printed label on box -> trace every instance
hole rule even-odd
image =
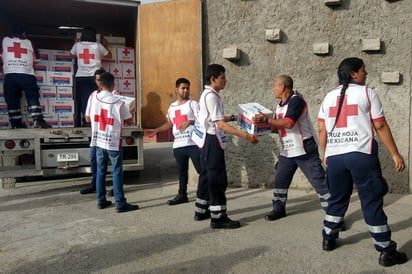
[[[46,85],[46,71],[36,71],[34,76],[35,76],[38,85]]]
[[[43,61],[47,61],[51,60],[51,55],[52,51],[48,49],[39,49],[39,55],[40,53],[39,59]]]
[[[49,69],[50,71],[59,72],[67,72],[73,74],[74,70],[73,65],[71,62],[65,62],[55,61],[51,61],[53,62],[49,62]]]
[[[56,87],[54,86],[41,86],[38,88],[40,88],[39,92],[40,94],[40,98],[47,99],[56,99]]]
[[[48,100],[49,113],[51,114],[68,113],[74,113],[74,101],[72,100]]]
[[[52,57],[50,61],[70,62],[73,63],[73,58],[70,53],[70,51],[54,50],[52,50]]]
[[[73,76],[71,73],[63,72],[59,72],[47,71],[47,83],[48,85],[65,86],[73,86]]]
[[[49,67],[49,62],[47,61],[36,61],[38,62],[34,62],[33,67],[34,71],[47,71]]]

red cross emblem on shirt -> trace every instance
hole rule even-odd
[[[7,50],[9,52],[13,52],[15,58],[19,58],[19,60],[22,56],[22,54],[27,54],[27,48],[21,48],[21,44],[18,42],[14,42],[13,45],[13,47],[8,47]]]
[[[79,58],[84,60],[84,64],[89,64],[90,62],[90,60],[95,58],[95,55],[89,52],[89,49],[84,49],[83,53],[81,53],[79,54]]]
[[[114,119],[107,116],[108,112],[106,109],[101,109],[101,111],[100,115],[94,115],[94,122],[98,122],[99,124],[99,130],[105,131],[107,125],[113,125],[114,123]]]
[[[126,48],[121,52],[126,56],[129,56],[127,55],[131,52]]]
[[[176,110],[175,113],[175,118],[174,116],[173,120],[174,125],[175,123],[176,129],[179,129],[182,122],[188,121],[188,116],[186,115],[182,115],[180,110]]]
[[[281,137],[286,137],[287,135],[285,128],[281,129],[278,129],[279,134],[280,132]],[[279,113],[281,114],[278,114],[278,119],[283,119],[284,117],[283,118],[283,113]]]
[[[357,116],[358,114],[358,105],[356,104],[348,105],[347,102],[347,96],[345,96],[344,99],[337,123],[336,121],[336,128],[346,128],[348,123],[347,118],[349,116]],[[336,102],[336,107],[330,107],[329,110],[329,117],[336,117],[339,104],[340,96],[338,96]]]

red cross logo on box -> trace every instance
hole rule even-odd
[[[114,119],[107,116],[108,112],[106,109],[101,109],[101,111],[100,115],[97,115],[97,113],[94,117],[94,122],[98,122],[99,124],[99,130],[105,131],[107,125],[113,125],[114,123]]]
[[[120,73],[118,72],[120,71],[116,68],[112,71],[116,74]]]
[[[14,42],[13,45],[13,47],[8,47],[7,50],[8,52],[12,52],[14,53],[14,57],[20,59],[22,56],[22,54],[27,54],[28,51],[27,48],[22,48],[20,43],[18,42]]]
[[[348,121],[347,120],[348,116],[357,116],[358,114],[358,105],[356,104],[348,105],[347,102],[347,96],[345,96],[344,99],[339,117],[337,122],[336,123],[336,128],[346,128],[347,126]],[[329,117],[336,117],[340,98],[340,96],[338,96],[336,102],[336,107],[330,107],[329,110]]]
[[[125,56],[128,56],[130,52],[126,47],[122,52]]]
[[[131,74],[132,70],[130,69],[128,69],[126,70],[127,74]]]
[[[95,55],[89,52],[89,49],[84,49],[83,53],[79,54],[79,58],[84,60],[84,64],[90,64],[90,60],[94,59],[95,57]]]
[[[186,115],[181,115],[181,111],[180,110],[176,110],[175,112],[175,116],[173,120],[174,125],[175,123],[176,129],[179,129],[182,122],[188,121],[188,116]]]
[[[126,80],[126,81],[123,82],[123,87],[124,85],[127,89],[131,84],[130,82]]]
[[[281,135],[281,137],[286,137],[287,135],[286,131],[283,127],[283,129],[278,129],[278,131]],[[278,118],[281,119],[285,118],[283,117],[283,113],[279,113],[281,114],[278,114]]]

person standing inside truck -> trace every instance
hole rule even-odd
[[[76,91],[75,94],[76,105],[81,108],[76,110],[80,112],[80,119],[76,119],[76,126],[88,127],[91,125],[86,122],[84,118],[88,100],[91,93],[98,88],[96,85],[94,78],[94,74],[96,70],[101,68],[101,61],[104,57],[111,58],[111,52],[102,44],[96,41],[96,32],[93,28],[87,27],[81,33],[80,41],[79,41],[74,44],[71,50],[71,55],[75,58],[77,58],[77,70],[75,76]],[[104,39],[102,41],[103,44]]]
[[[114,77],[110,72],[106,72],[100,75],[100,83],[101,91],[95,94],[90,101],[90,116],[86,115],[85,120],[91,124],[92,135],[90,147],[96,146],[96,152],[97,174],[96,179],[97,207],[102,210],[113,203],[106,199],[106,187],[105,182],[109,159],[111,163],[112,169],[113,188],[116,210],[118,213],[140,209],[138,205],[134,205],[127,203],[123,189],[123,163],[121,141],[121,134],[124,125],[133,125],[133,118],[131,114],[123,101],[113,95],[114,83]]]
[[[39,59],[39,53],[33,46],[30,40],[26,39],[24,27],[20,25],[15,25],[12,30],[10,35],[2,40],[2,47],[0,51],[3,63],[4,83],[4,95],[7,105],[10,123],[12,128],[27,128],[26,124],[22,122],[21,103],[22,92],[24,91],[28,105],[28,109],[34,122],[33,128],[48,128],[52,127],[44,121],[39,99],[39,88],[34,74],[33,63]]]
[[[172,129],[174,137],[173,148],[173,152],[179,171],[179,185],[178,194],[172,199],[167,201],[169,205],[175,205],[188,202],[187,190],[188,178],[189,160],[190,158],[197,173],[200,173],[200,153],[198,148],[190,139],[195,121],[195,112],[198,107],[198,102],[194,100],[190,99],[190,81],[184,78],[180,78],[176,80],[175,89],[177,100],[170,105],[168,110],[167,121],[160,126],[154,129],[150,129],[146,130],[145,135],[152,137],[160,132]]]

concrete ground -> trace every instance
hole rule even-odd
[[[80,195],[79,190],[88,184],[90,178],[65,179],[17,183],[16,189],[0,189],[0,273],[243,273],[412,273],[412,262],[387,268],[378,265],[378,256],[363,220],[358,197],[354,194],[345,220],[349,230],[342,232],[338,248],[330,253],[321,250],[322,213],[314,192],[290,191],[286,218],[272,222],[265,221],[263,217],[271,208],[272,190],[266,189],[229,188],[227,192],[229,216],[240,221],[243,227],[235,230],[211,230],[209,220],[197,222],[193,221],[194,209],[195,187],[189,186],[190,203],[174,206],[165,203],[177,193],[177,174],[170,143],[160,144],[145,144],[145,170],[141,171],[140,177],[126,177],[125,192],[129,203],[139,204],[141,210],[118,214],[113,207],[102,210],[96,209],[95,195]],[[398,242],[399,248],[412,258],[412,195],[399,195],[391,194],[386,196],[385,207],[393,233],[393,239]]]

